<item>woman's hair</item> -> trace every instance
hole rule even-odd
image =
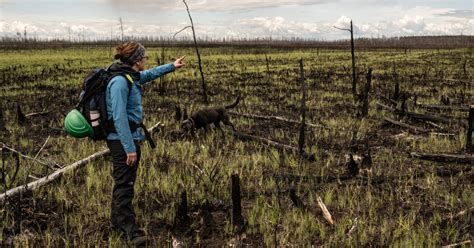
[[[135,42],[131,41],[133,42],[128,42],[121,44],[114,49],[116,50],[115,53],[114,58],[117,59],[121,60],[122,62],[126,62],[134,53],[134,51],[138,48],[139,44],[140,43]]]

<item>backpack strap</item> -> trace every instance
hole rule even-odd
[[[128,97],[130,96],[131,92],[132,84],[133,86],[134,82],[132,78],[129,74],[123,74],[123,76],[127,79],[128,83],[129,92],[128,93]]]
[[[144,133],[145,138],[149,144],[151,148],[152,149],[156,148],[156,145],[152,138],[151,134],[148,131],[146,127],[143,123],[138,123],[138,124],[132,121],[129,121],[129,123],[130,129],[132,133],[136,131],[137,129],[141,127]],[[115,128],[113,120],[109,120],[108,123],[109,128],[108,131],[110,133],[115,133],[117,132]]]

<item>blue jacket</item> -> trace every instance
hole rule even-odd
[[[142,86],[147,83],[159,77],[175,70],[174,64],[165,64],[167,65],[158,66],[154,68],[140,72],[140,80],[132,83],[130,95],[128,81],[124,76],[114,76],[107,85],[106,94],[107,113],[109,119],[113,119],[114,125],[117,133],[108,133],[107,140],[120,140],[121,143],[126,153],[136,152],[134,141],[135,140],[143,141],[145,138],[140,127],[132,133],[129,126],[129,120],[138,123],[142,122],[144,115],[142,105]]]

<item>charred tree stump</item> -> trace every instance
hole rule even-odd
[[[407,98],[406,94],[402,94],[401,99],[402,97],[401,102],[400,111],[401,115],[407,115],[405,114],[409,111],[407,111],[407,107],[406,102]]]
[[[301,121],[299,133],[299,137],[298,148],[300,156],[301,157],[304,153],[305,133],[305,126],[306,106],[306,91],[304,74],[303,61],[301,58],[300,63],[300,73],[301,79],[300,77],[302,95],[301,104]]]
[[[371,86],[372,69],[370,68],[369,68],[367,76],[367,81],[364,88],[364,95],[362,109],[362,118],[364,118],[368,116],[369,102],[369,94]]]
[[[472,136],[474,125],[474,105],[471,105],[469,111],[469,115],[467,131],[466,140],[466,151],[469,153],[473,153],[474,151],[474,147],[472,143]]]
[[[347,172],[348,170],[348,175],[351,177],[356,177],[359,173],[359,167],[357,163],[355,161],[352,154],[349,154],[349,160],[346,164]]]
[[[241,199],[240,180],[238,175],[234,173],[231,177],[231,182],[232,208],[232,223],[234,227],[234,229],[236,233],[240,233],[244,230],[245,226],[245,221],[243,215],[242,217]]]
[[[181,109],[179,105],[175,105],[175,120],[177,121],[181,121],[183,117]]]
[[[26,120],[26,118],[22,111],[19,102],[17,105],[17,118],[18,124],[23,125],[25,124]]]
[[[361,167],[363,169],[371,170],[372,166],[372,159],[370,146],[368,141],[367,140],[364,146],[365,150],[362,156]]]
[[[178,204],[178,208],[177,208],[174,222],[174,226],[175,232],[181,233],[181,234],[185,233],[188,228],[189,224],[188,208],[187,201],[187,193],[185,189],[181,194],[180,197],[180,201]]]
[[[300,198],[296,193],[296,191],[295,189],[291,189],[290,192],[289,196],[295,207],[300,208],[300,209],[305,208],[305,206],[303,202]]]
[[[398,80],[397,79],[395,86],[393,98],[393,100],[398,101],[398,100],[400,96],[400,88]]]
[[[183,111],[183,118],[182,116],[183,120],[184,120],[188,119],[188,115],[186,107],[185,107]]]
[[[207,198],[203,205],[201,210],[200,229],[200,238],[209,238],[212,232],[212,228],[214,227],[214,222],[212,214],[211,207]]]
[[[2,131],[6,130],[4,119],[3,115],[3,111],[4,110],[0,109],[0,131]]]

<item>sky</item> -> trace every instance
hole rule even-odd
[[[468,0],[301,0],[187,0],[194,23],[197,36],[216,38],[242,38],[271,37],[275,39],[296,37],[321,40],[347,39],[350,33],[333,27],[348,28],[351,18],[354,24],[355,37],[389,37],[423,35],[474,35],[474,0]],[[17,37],[18,33],[23,34],[26,27],[28,37],[75,39],[106,39],[120,37],[119,17],[123,20],[124,36],[155,36],[172,37],[176,32],[191,24],[184,3],[180,0],[8,0],[0,0],[0,36]],[[176,35],[176,39],[191,38],[191,31],[188,29]]]

